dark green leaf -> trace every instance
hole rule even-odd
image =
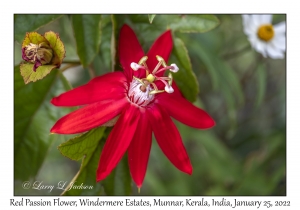
[[[92,130],[81,135],[71,139],[66,142],[62,143],[58,148],[63,155],[73,160],[78,160],[82,159],[83,156],[87,156],[85,158],[85,162],[87,163],[91,157],[92,154],[96,148],[98,144],[98,143],[102,137],[105,129],[105,127],[100,127]]]
[[[96,182],[96,172],[98,165],[101,152],[104,144],[104,139],[108,136],[104,134],[105,127],[99,127],[88,132],[80,136],[74,138],[60,145],[58,148],[62,154],[74,160],[79,160],[83,158],[82,163],[80,169],[76,175],[73,179],[69,184],[73,182],[77,185],[93,186],[92,189],[86,188],[88,189],[74,189],[70,184],[63,193],[65,195],[95,195],[100,194],[101,190],[101,185]],[[71,189],[68,188],[71,187]]]
[[[149,14],[148,16],[150,24],[152,24],[153,20],[156,15],[152,14],[152,15]]]
[[[111,44],[112,38],[111,36],[113,32],[112,27],[113,29],[112,23],[112,19],[111,15],[102,15],[101,20],[102,18],[101,28],[101,32],[102,30],[100,49],[93,62],[93,66],[95,70],[97,75],[101,75],[108,72],[111,72],[111,69],[113,69],[112,65],[113,61],[111,56],[113,53],[111,48]]]
[[[74,31],[75,39],[76,39],[77,53],[83,66],[86,67],[91,63],[98,52],[100,44],[101,38],[101,15],[92,15],[86,14],[88,15],[72,15],[72,23]]]
[[[172,30],[181,32],[186,33],[203,33],[213,29],[214,28],[219,25],[219,21],[217,17],[213,15],[183,15],[177,17],[173,19],[173,22],[169,25]]]
[[[256,108],[260,106],[264,98],[266,89],[267,75],[266,70],[263,64],[260,64],[257,69],[256,73],[257,79],[256,77],[257,85],[257,95],[255,105]]]
[[[183,94],[189,101],[194,102],[196,99],[199,92],[199,86],[195,75],[193,71],[192,72],[192,68],[188,52],[184,44],[181,39],[177,38],[175,38],[174,43],[174,50],[175,58],[173,58],[177,64],[180,70],[176,73],[172,74],[176,82]]]
[[[36,15],[28,14],[20,15],[22,14],[16,14],[14,17],[14,40],[19,41],[17,42],[22,43],[23,39],[25,38],[26,32],[31,32],[36,30],[42,26],[53,21],[62,16],[63,15],[59,15],[55,14],[56,15],[40,14]]]
[[[76,185],[84,184],[82,185],[91,185],[95,187],[92,189],[80,190],[76,189],[72,189],[64,192],[64,195],[84,195],[99,194],[102,188],[96,182],[96,172],[98,165],[100,156],[105,140],[109,134],[110,129],[107,129],[104,134],[105,127],[101,127],[90,131],[80,136],[74,138],[60,145],[59,149],[62,154],[74,160],[79,160],[84,156],[81,167],[79,171],[72,181],[75,182],[76,180]],[[131,180],[126,154],[118,165],[105,180],[100,183],[104,186],[104,190],[107,195],[129,195],[131,192]]]
[[[114,169],[106,179],[101,182],[104,188],[106,195],[130,195],[131,193],[131,178],[128,164],[127,155],[125,154],[122,159],[118,164],[116,168]]]
[[[58,119],[72,110],[68,108],[58,108],[50,104],[50,100],[55,96],[70,89],[70,86],[61,73],[57,70],[53,70],[45,79],[25,85],[18,66],[14,68],[14,155],[14,171],[15,179],[26,180],[36,175],[47,153],[49,147],[52,142],[53,141],[58,138],[62,138],[62,136],[54,135],[50,135],[50,130],[56,121]]]

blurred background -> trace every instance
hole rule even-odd
[[[192,75],[195,80],[184,79],[183,86],[188,86],[196,81],[198,90],[193,97],[188,95],[189,90],[182,90],[187,94],[187,98],[208,112],[216,122],[216,126],[208,130],[197,130],[184,125],[174,120],[180,132],[193,166],[193,174],[190,176],[181,172],[174,167],[164,155],[153,137],[153,142],[147,171],[143,186],[139,194],[134,183],[130,184],[131,188],[130,192],[118,191],[118,184],[120,180],[115,180],[116,189],[113,194],[121,195],[126,194],[137,195],[212,195],[286,195],[286,59],[276,59],[264,58],[251,47],[246,35],[244,34],[241,15],[227,15],[215,15],[220,24],[205,33],[184,33],[174,32],[173,36],[182,40],[187,50],[193,71]],[[111,58],[113,53],[111,35],[115,34],[117,40],[120,27],[125,23],[129,24],[134,30],[145,52],[147,52],[154,40],[167,29],[164,21],[169,19],[168,15],[156,15],[150,25],[148,15],[101,15],[101,41],[98,52],[89,67],[75,66],[64,71],[63,74],[73,87],[87,83],[93,75],[101,75],[110,71],[114,68],[120,70],[118,62],[114,65]],[[27,180],[32,181],[39,180],[46,184],[56,185],[60,181],[71,181],[80,168],[80,161],[73,161],[62,155],[56,147],[71,137],[63,138],[58,138],[51,142],[39,169],[36,174],[28,179],[18,177],[15,170],[15,180],[14,195],[60,195],[63,191],[58,189],[48,190],[22,189],[22,183]],[[65,46],[66,56],[62,68],[70,63],[78,63],[79,59],[76,49],[76,43],[72,26],[71,15],[63,15],[49,23],[41,27],[37,31],[42,34],[47,31],[52,30],[59,34]],[[108,194],[102,184],[94,182],[95,191],[85,192],[92,195],[104,195]],[[15,41],[15,66],[19,65],[22,60],[20,42]],[[273,15],[273,23],[278,23],[286,20],[286,15]],[[178,61],[178,57],[172,53],[169,63]],[[30,165],[35,163],[23,163]]]

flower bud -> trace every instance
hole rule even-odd
[[[47,43],[43,42],[39,44],[35,44],[31,43],[24,48],[22,50],[22,57],[25,61],[30,62],[35,64],[33,70],[34,71],[36,71],[37,68],[42,65],[50,63],[52,59],[53,55],[53,51],[49,45]]]

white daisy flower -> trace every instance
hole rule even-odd
[[[286,49],[286,25],[285,21],[272,26],[272,15],[242,15],[244,28],[244,32],[248,37],[248,39],[255,50],[260,53],[265,57],[269,57],[275,59],[284,58],[284,53]]]

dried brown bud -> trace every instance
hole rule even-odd
[[[43,42],[39,44],[35,44],[31,43],[24,48],[22,50],[22,57],[25,61],[30,62],[35,64],[33,69],[35,72],[37,68],[42,65],[50,63],[52,59],[53,55],[53,51],[49,45],[47,43]]]

